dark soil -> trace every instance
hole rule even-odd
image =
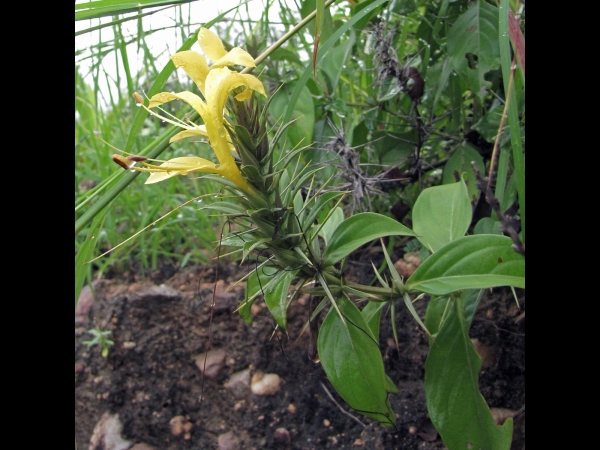
[[[145,277],[129,274],[95,281],[93,297],[88,287],[82,292],[75,319],[75,435],[78,449],[304,449],[362,448],[367,449],[444,449],[444,445],[428,420],[423,384],[424,365],[428,350],[428,339],[401,303],[397,308],[399,352],[394,344],[389,314],[382,319],[380,343],[387,372],[401,392],[390,396],[397,419],[397,429],[386,427],[351,410],[329,384],[321,366],[310,359],[307,352],[309,341],[308,333],[301,333],[308,316],[307,296],[293,303],[289,310],[289,336],[277,331],[273,336],[274,324],[264,303],[258,301],[253,310],[255,316],[251,325],[244,322],[235,310],[244,295],[244,284],[232,285],[247,272],[235,263],[203,270],[197,267],[176,271],[169,267]],[[522,409],[525,403],[525,306],[523,293],[519,290],[519,310],[509,289],[496,289],[485,294],[473,322],[471,333],[484,363],[480,377],[481,391],[491,408]],[[255,395],[245,383],[225,386],[231,376],[248,369],[252,373],[278,374],[282,381],[281,390],[271,395]],[[104,359],[98,346],[88,347],[82,342],[93,337],[86,331],[92,328],[110,330],[114,344]],[[524,449],[524,417],[523,413],[515,422],[513,449]],[[417,311],[423,317],[427,299],[416,302]],[[204,360],[201,356],[210,347],[205,378],[203,375]],[[211,308],[215,278],[219,280],[216,286],[215,305]],[[361,267],[356,272],[373,273]]]

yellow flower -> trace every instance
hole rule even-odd
[[[130,167],[136,170],[152,172],[145,184],[159,182],[176,175],[186,175],[191,172],[208,172],[222,175],[232,181],[235,185],[249,193],[255,192],[238,169],[231,151],[233,147],[230,143],[229,135],[224,125],[223,111],[230,92],[239,87],[246,87],[243,91],[235,96],[239,102],[250,98],[252,89],[266,96],[263,84],[254,75],[242,74],[231,70],[226,66],[239,65],[247,67],[255,67],[254,59],[245,51],[237,47],[226,53],[220,38],[207,29],[201,28],[198,37],[198,41],[205,55],[214,62],[209,66],[205,56],[193,51],[182,51],[170,57],[177,68],[182,68],[190,78],[194,81],[204,98],[188,91],[177,93],[159,93],[152,97],[146,109],[152,114],[185,130],[172,137],[170,143],[189,137],[206,136],[215,152],[219,165],[200,157],[184,157],[174,158],[158,165],[141,162],[145,167]],[[178,123],[158,115],[150,109],[176,99],[184,101],[194,108],[204,121],[204,125],[196,125],[188,122]],[[137,100],[139,105],[141,99],[138,94]]]

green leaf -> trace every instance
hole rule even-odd
[[[432,421],[449,450],[467,449],[508,450],[511,444],[513,423],[511,417],[501,426],[496,426],[494,420],[486,403],[479,391],[478,377],[481,366],[481,360],[474,349],[468,334],[468,328],[464,315],[462,301],[457,298],[448,309],[448,315],[432,345],[425,366],[425,388],[428,411]]]
[[[463,237],[448,244],[433,254],[423,262],[406,282],[406,288],[411,292],[424,292],[435,295],[444,295],[458,290],[469,289],[481,289],[502,286],[525,287],[525,267],[524,258],[512,249],[512,240],[505,236],[484,234]]]
[[[345,66],[347,58],[355,43],[355,33],[350,33],[350,39],[348,39],[336,47],[330,50],[328,56],[321,64],[320,68],[327,76],[329,83],[329,92],[335,92],[338,83],[342,72]]]
[[[467,188],[468,196],[472,203],[476,205],[480,192],[477,186],[477,182],[471,161],[475,161],[476,166],[480,173],[485,173],[485,167],[482,156],[467,143],[463,142],[454,152],[445,165],[442,180],[444,185],[454,183],[463,176]]]
[[[356,22],[355,29],[362,30],[370,21],[374,17],[379,13],[381,9],[370,8],[369,13]],[[353,16],[356,16],[361,12],[375,2],[372,0],[364,0],[357,3],[352,10]],[[377,2],[378,7],[382,2]]]
[[[367,323],[376,341],[380,340],[379,339],[379,333],[380,319],[383,307],[389,304],[386,302],[379,302],[369,301],[363,308],[361,311],[364,319]]]
[[[448,32],[447,48],[453,68],[461,75],[465,76],[471,89],[482,101],[487,94],[485,87],[487,83],[484,79],[484,75],[490,70],[497,69],[500,65],[500,55],[498,39],[498,8],[485,1],[477,0],[468,10],[457,19]]]
[[[389,0],[376,0],[366,6],[359,12],[355,13],[352,18],[341,25],[319,48],[316,60],[317,64],[339,40],[341,36],[357,23],[361,19],[373,11],[378,7],[387,2]],[[303,89],[306,85],[307,81],[312,73],[312,66],[308,64],[297,83],[291,96],[289,99],[282,122],[285,123],[289,122]],[[285,130],[284,135],[289,130]]]
[[[306,201],[307,204],[314,202],[314,206],[310,206],[310,211],[303,220],[302,223],[303,229],[309,229],[319,214],[325,209],[329,209],[328,204],[330,202],[336,198],[344,195],[344,192],[338,191],[332,191],[319,195],[315,202],[315,197],[312,197]]]
[[[335,308],[331,308],[320,329],[317,344],[319,357],[329,380],[340,395],[353,409],[388,426],[395,425],[396,421],[394,413],[389,402],[386,378],[381,355],[378,345],[367,323],[358,308],[343,295],[339,301],[339,309],[346,320],[342,320]]]
[[[271,281],[278,271],[275,267],[265,266],[263,267],[259,267],[251,273],[248,279],[246,286],[246,297],[251,300],[259,294],[263,293],[265,288],[268,284]]]
[[[189,3],[194,0],[138,0],[134,1],[118,0],[98,0],[75,4],[75,21],[102,17],[139,11],[144,8],[182,4]]]
[[[428,329],[433,335],[437,334],[444,319],[448,312],[450,297],[434,297],[430,299],[426,310],[425,323]],[[483,292],[482,290],[465,290],[460,293],[460,297],[464,303],[464,314],[467,325],[467,329],[469,329],[473,318],[482,296]]]
[[[376,154],[379,158],[379,162],[383,165],[396,165],[400,164],[409,158],[414,154],[415,144],[417,141],[417,135],[416,130],[412,129],[403,133],[394,133],[387,131],[382,131],[378,130],[373,132],[373,141],[372,145]]]
[[[462,180],[458,182],[441,186],[436,186],[425,189],[418,197],[413,210],[413,228],[420,242],[434,253],[443,246],[454,240],[464,236],[470,224],[472,216],[472,210],[465,184]]]
[[[326,246],[329,241],[330,241],[331,237],[335,231],[344,220],[344,216],[342,208],[336,207],[324,224],[322,228],[320,228],[319,235],[322,236]]]
[[[313,139],[314,117],[314,108],[312,95],[306,86],[303,86],[299,94],[298,101],[296,102],[289,118],[284,119],[287,121],[295,119],[294,125],[287,130],[287,137],[292,147],[299,145],[309,145]],[[275,93],[270,105],[269,111],[275,120],[279,120],[285,113],[289,105],[293,90],[297,82],[287,83]]]
[[[386,236],[400,235],[415,236],[414,232],[400,223],[396,220],[380,214],[367,212],[356,214],[345,220],[332,235],[329,244],[325,249],[323,255],[323,267],[331,266],[364,244],[374,239]]]
[[[478,221],[473,230],[473,234],[495,234],[502,235],[501,228],[501,224],[500,222],[489,217],[484,217]]]
[[[266,242],[272,241],[270,237],[267,238],[260,238],[254,239],[247,241],[244,242],[243,246],[242,263],[247,258],[250,253],[258,247],[262,245]]]
[[[278,325],[284,330],[286,330],[286,316],[288,292],[291,283],[299,270],[293,271],[279,271],[273,280],[265,290],[264,294],[266,303],[273,317]]]
[[[385,378],[386,384],[386,389],[388,392],[389,393],[400,393],[400,391],[399,389],[390,377],[386,374]]]

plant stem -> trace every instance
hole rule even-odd
[[[316,15],[316,10],[315,10],[279,39],[260,55],[255,59],[256,65],[260,64],[266,58],[301,29],[307,25]],[[254,69],[248,66],[239,73],[245,74],[250,72]],[[337,0],[328,0],[325,4],[325,8],[329,7],[333,3]]]

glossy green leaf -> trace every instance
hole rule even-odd
[[[335,199],[345,194],[344,192],[338,191],[331,191],[323,194],[319,196],[317,200],[313,202],[314,197],[310,199],[310,204],[314,203],[314,205],[310,207],[310,211],[304,219],[302,223],[303,223],[303,229],[308,229],[313,223],[319,214],[325,209],[329,209],[331,207],[327,205]]]
[[[335,231],[344,220],[344,216],[342,208],[336,207],[333,211],[329,216],[326,222],[324,223],[322,228],[320,228],[319,235],[322,236],[324,241],[326,245],[330,241],[331,237]]]
[[[495,234],[502,235],[501,228],[501,224],[500,222],[489,217],[484,217],[478,221],[473,230],[473,234]]]
[[[449,297],[444,296],[442,297],[432,297],[429,301],[426,311],[425,324],[430,332],[434,335],[437,334],[443,321],[448,313],[448,309],[451,303]],[[483,292],[482,290],[464,290],[459,293],[464,305],[464,313],[467,326],[467,329],[469,329],[478,305],[481,299]]]
[[[491,70],[499,68],[500,64],[500,55],[498,39],[498,8],[486,1],[476,0],[472,6],[454,22],[448,33],[447,48],[453,68],[461,75],[465,77],[472,91],[482,99],[487,93],[486,87],[489,83],[484,80],[484,75]]]
[[[448,313],[431,347],[425,366],[425,388],[428,411],[432,421],[449,450],[479,449],[492,450],[508,450],[511,444],[513,423],[511,417],[501,426],[496,425],[488,407],[479,390],[478,379],[482,361],[474,349],[468,334],[468,329],[461,300],[455,299],[448,309]]]
[[[215,201],[215,202],[207,205],[202,209],[218,211],[224,213],[228,215],[230,214],[237,215],[245,215],[245,211],[243,207],[238,204],[233,202],[221,201]]]
[[[330,266],[347,256],[353,251],[371,240],[386,236],[398,235],[415,236],[414,232],[400,223],[396,220],[380,214],[367,212],[356,214],[345,220],[332,235],[329,244],[325,249],[323,255],[323,266],[326,267]]]
[[[273,280],[265,290],[264,295],[266,303],[273,317],[278,325],[284,330],[286,330],[286,316],[288,292],[291,284],[298,271],[281,271],[276,274]]]
[[[373,132],[372,145],[381,164],[386,165],[398,165],[405,161],[414,154],[415,144],[417,140],[417,134],[415,129],[411,129],[402,133],[394,133],[387,131],[381,131],[377,130]]]
[[[472,210],[465,184],[462,180],[456,183],[426,188],[418,197],[413,210],[413,229],[421,243],[434,253],[443,246],[454,240],[464,236],[471,222]]]
[[[271,240],[270,236],[269,238],[261,238],[249,240],[244,242],[243,247],[242,262],[245,261],[249,254],[253,251],[258,247]]]
[[[376,9],[369,9],[369,13],[356,22],[355,27],[358,30],[362,30],[371,20],[374,17],[380,12],[381,8]],[[375,2],[374,0],[364,0],[360,2],[357,2],[352,11],[353,16],[357,16],[361,12]],[[378,5],[381,5],[381,2],[377,2]]]
[[[442,180],[444,185],[454,183],[463,176],[467,189],[469,199],[474,204],[476,204],[481,191],[477,188],[477,182],[471,162],[475,161],[476,166],[480,173],[485,173],[485,168],[483,159],[479,153],[468,144],[464,142],[458,146],[449,159],[444,167],[443,176]]]
[[[370,301],[363,307],[364,308],[360,311],[372,332],[375,339],[377,342],[379,339],[379,335],[380,319],[383,307],[389,304],[386,302],[378,302]]]
[[[443,247],[424,261],[406,282],[406,288],[412,292],[424,292],[435,295],[444,295],[458,290],[469,289],[481,289],[502,286],[525,287],[525,267],[524,258],[512,249],[512,240],[506,236],[496,235],[472,235],[458,239]]]
[[[328,56],[321,64],[320,69],[326,74],[329,84],[328,92],[335,92],[339,80],[346,63],[346,61],[355,43],[355,33],[352,32],[349,39],[346,40],[341,44],[330,50]]]
[[[351,407],[366,416],[377,420],[387,426],[395,425],[396,419],[389,402],[386,378],[381,354],[370,328],[359,310],[350,300],[343,296],[339,300],[339,309],[345,318],[343,322],[335,308],[331,308],[320,329],[317,344],[318,352],[321,362],[329,380],[340,395]]]
[[[267,266],[263,267],[257,267],[250,275],[247,282],[246,287],[246,296],[249,300],[253,298],[260,294],[264,293],[264,289],[277,273],[277,269],[270,267]]]

